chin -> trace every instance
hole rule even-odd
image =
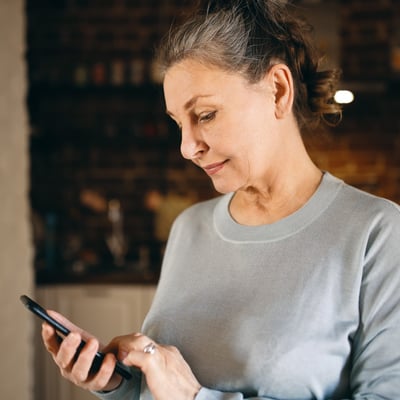
[[[240,186],[236,185],[230,184],[227,182],[219,182],[216,180],[212,180],[213,185],[216,191],[221,194],[225,194],[234,192],[238,190]]]

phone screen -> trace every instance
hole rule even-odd
[[[50,316],[45,309],[29,297],[25,295],[21,295],[20,299],[25,306],[27,308],[32,312],[55,328],[61,338],[67,336],[70,332],[70,330]],[[104,358],[104,353],[97,352],[93,361],[91,368],[91,372],[95,373],[99,370],[102,362]],[[117,361],[115,368],[115,372],[122,376],[123,378],[128,379],[132,377],[131,373],[121,363]],[[86,342],[82,340],[78,348],[77,352],[76,357],[78,356],[80,351],[84,346]]]

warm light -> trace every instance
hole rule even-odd
[[[334,100],[339,104],[348,104],[354,101],[354,95],[351,91],[347,90],[339,90],[335,93],[334,98]]]

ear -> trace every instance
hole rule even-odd
[[[275,100],[275,115],[277,119],[282,119],[288,116],[292,111],[293,104],[294,98],[294,85],[292,75],[290,70],[287,65],[283,64],[276,64],[271,67],[267,74],[269,82],[272,88]]]

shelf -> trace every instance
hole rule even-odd
[[[132,148],[141,149],[168,148],[174,148],[178,146],[180,140],[178,135],[174,136],[170,135],[166,137],[159,136],[149,137],[139,137],[132,135],[120,135],[110,138],[94,134],[89,135],[86,131],[85,133],[75,133],[74,135],[66,136],[47,135],[39,136],[31,136],[30,143],[31,151],[34,153],[45,153],[52,149],[59,148],[63,148],[69,145],[74,147],[87,148],[99,147],[103,149],[107,148],[116,150]]]
[[[136,97],[141,96],[150,96],[153,100],[155,96],[162,96],[163,94],[162,86],[157,84],[145,84],[136,86],[134,85],[121,85],[101,84],[103,85],[89,84],[80,86],[66,83],[53,84],[49,83],[31,84],[29,90],[30,95],[35,96],[43,95],[60,96],[70,95],[75,96],[102,96],[106,97],[113,96],[132,96]]]
[[[115,266],[113,271],[111,268],[107,271],[99,271],[87,272],[80,274],[50,272],[44,271],[36,271],[36,284],[39,286],[45,285],[82,284],[96,285],[97,284],[107,284],[111,285],[116,284],[134,284],[157,285],[159,278],[159,273],[147,271],[136,271],[123,268],[119,270]],[[155,270],[160,268],[158,265]]]

